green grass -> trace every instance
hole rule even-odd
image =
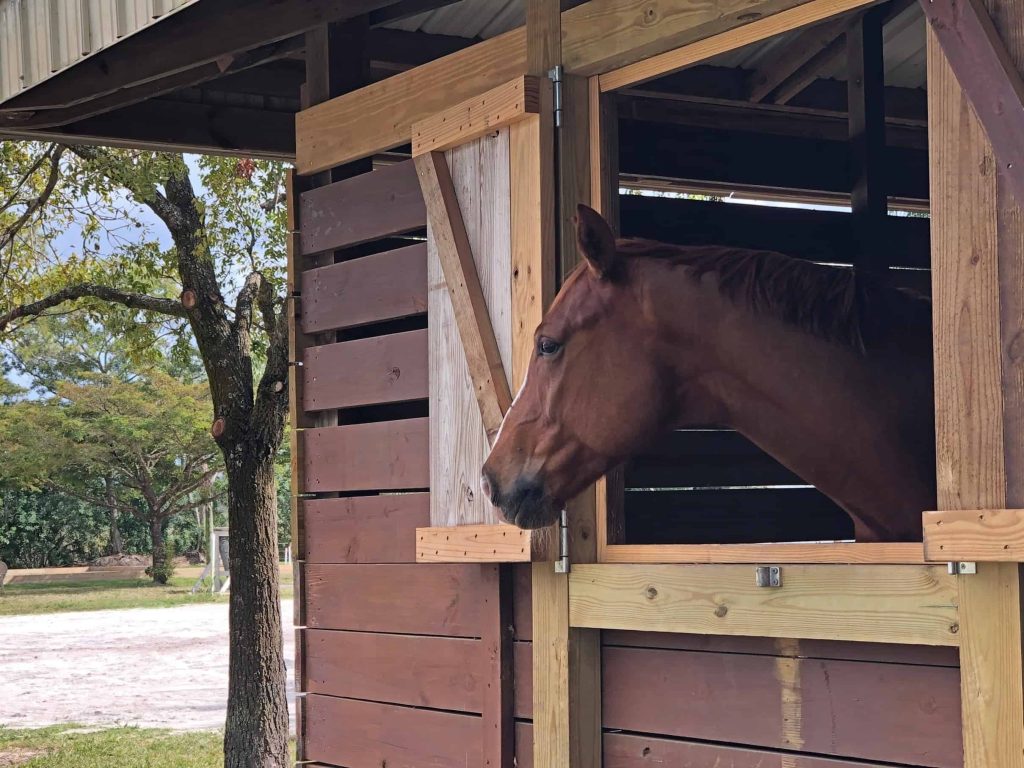
[[[62,725],[42,729],[12,730],[0,727],[0,766],[15,766],[19,768],[110,768],[115,765],[136,768],[219,768],[223,767],[222,736],[219,732],[200,732],[178,733],[162,730],[130,728],[116,728],[94,731],[70,725]]]
[[[73,611],[165,607],[227,601],[227,596],[213,595],[208,592],[189,593],[198,575],[198,569],[195,574],[176,576],[166,585],[157,585],[147,578],[101,581],[33,583],[9,585],[0,589],[0,616],[26,615]],[[282,597],[292,597],[292,577],[290,568],[282,568],[281,579]]]

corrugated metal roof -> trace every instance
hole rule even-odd
[[[411,31],[420,31],[433,34],[443,34],[470,37],[490,38],[525,24],[525,13],[523,0],[460,0],[459,2],[389,25],[395,28]]]
[[[43,81],[87,57],[153,24],[199,0],[0,0],[0,104],[20,92]]]

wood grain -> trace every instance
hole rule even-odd
[[[306,629],[301,636],[306,662],[302,687],[306,692],[347,698],[479,714],[481,710],[485,655],[479,640],[473,639]]]
[[[416,529],[416,563],[444,562],[475,562],[482,563],[531,562],[531,532],[506,524],[471,524],[466,525],[443,527],[425,527]]]
[[[522,76],[475,96],[414,124],[412,128],[412,153],[414,157],[433,151],[444,151],[477,139],[540,111],[541,80],[532,76]]]
[[[481,605],[485,596],[478,565],[340,565],[306,564],[303,588],[306,600],[306,626],[315,629],[338,629],[355,631],[466,637],[479,637],[481,628]]]
[[[312,347],[305,350],[301,372],[304,379],[302,408],[307,411],[346,408],[374,404],[395,403],[428,398],[428,368],[427,333],[426,329]]]
[[[479,490],[480,469],[490,449],[467,360],[435,238],[431,228],[428,249],[430,371],[429,383],[432,424],[430,439],[431,525],[496,524],[502,519]],[[449,151],[448,158],[453,184],[472,253],[503,370],[511,371],[511,320],[509,203],[509,133],[507,129]]]
[[[811,0],[811,2],[778,4],[756,11],[760,17],[742,24],[734,24],[729,28],[716,30],[712,35],[704,34],[672,49],[601,74],[601,91],[610,91],[641,83],[673,72],[704,60],[828,18],[835,15],[872,4],[876,0]],[[747,14],[751,13],[750,8],[744,8]]]
[[[415,561],[415,529],[429,524],[429,495],[425,493],[412,493],[325,499],[308,499],[300,501],[305,532],[304,550],[307,561],[313,563],[411,563]]]
[[[796,565],[783,567],[783,588],[771,589],[755,587],[753,567],[722,565],[601,565],[575,565],[570,576],[570,620],[573,626],[618,629],[904,643],[932,645],[957,645],[960,639],[955,576],[949,576],[943,566],[864,566]]]
[[[481,622],[482,630],[480,641],[482,682],[481,713],[483,768],[515,768],[514,739],[514,689],[515,683],[513,629],[513,575],[509,565],[485,565],[480,568],[480,577],[484,591]]]
[[[304,724],[305,730],[305,759],[331,764],[361,767],[386,765],[390,768],[464,768],[468,765],[480,765],[481,755],[480,720],[477,716],[450,713],[311,694],[306,699]]]
[[[429,447],[429,420],[425,418],[411,419],[304,430],[300,435],[303,446],[305,492],[424,489],[430,486],[428,453]]]
[[[916,543],[823,543],[724,544],[666,545],[607,545],[600,562],[613,563],[766,563],[776,564],[789,563],[874,564],[921,564],[926,562],[923,545]]]
[[[393,250],[307,271],[301,275],[302,305],[302,327],[306,334],[348,328],[425,313],[427,309],[427,247],[424,242]]]
[[[937,562],[954,561],[1024,562],[1024,510],[958,510],[939,512],[927,512],[923,513],[924,546],[926,559]]]
[[[388,236],[422,229],[426,223],[426,213],[412,161],[407,161],[304,192],[300,197],[301,243],[304,255],[347,247]]]
[[[496,434],[511,403],[511,393],[480,278],[476,261],[446,156],[439,152],[432,152],[414,159],[427,207],[430,225],[429,240],[440,264],[477,402],[485,431],[490,439]]]

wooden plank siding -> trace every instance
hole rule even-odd
[[[429,495],[425,493],[362,496],[328,499],[312,499],[301,501],[305,535],[304,549],[307,563],[353,563],[357,564],[410,563],[415,561],[415,529],[429,524]]]
[[[428,418],[412,419],[311,429],[303,432],[305,492],[312,492],[425,489],[429,486],[428,447]]]

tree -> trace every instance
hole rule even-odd
[[[189,167],[181,156],[79,147],[36,146],[11,149],[5,145],[10,160],[0,198],[16,201],[0,209],[0,303],[0,333],[13,333],[39,315],[76,309],[106,315],[113,304],[112,323],[125,321],[124,332],[152,333],[146,329],[168,318],[185,319],[205,370],[215,412],[211,430],[224,457],[231,536],[231,562],[229,694],[225,739],[225,768],[284,768],[288,763],[288,722],[277,574],[277,524],[274,461],[282,440],[287,411],[289,365],[283,277],[284,254],[283,167],[249,160],[200,159],[197,174],[204,186],[197,193]],[[165,248],[156,237],[139,242],[120,240],[100,254],[95,247],[107,221],[127,221],[146,231],[146,216],[157,220],[171,240]],[[86,217],[81,254],[63,252],[48,215],[52,209],[55,217]],[[109,214],[129,207],[120,218]]]
[[[58,383],[54,399],[25,401],[0,409],[0,442],[6,446],[6,460],[0,471],[10,484],[17,482],[59,492],[108,511],[128,513],[147,523],[151,536],[154,580],[166,584],[168,573],[163,527],[170,518],[210,502],[196,494],[220,469],[216,447],[207,430],[210,406],[205,386],[184,384],[156,370],[132,382],[95,375],[84,383]]]

